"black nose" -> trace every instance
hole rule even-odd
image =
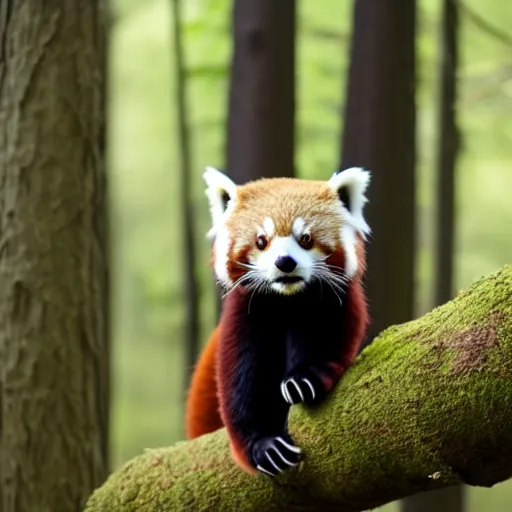
[[[275,264],[277,268],[283,272],[288,273],[292,272],[296,267],[297,264],[295,260],[289,256],[280,256],[275,260]]]

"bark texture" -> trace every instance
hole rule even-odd
[[[105,32],[103,3],[99,0],[1,0],[0,5],[0,387],[0,509],[4,512],[63,512],[81,510],[89,493],[107,476],[108,402],[108,298],[106,188],[104,153],[105,139]]]
[[[393,0],[357,0],[354,4],[353,30],[342,142],[341,168],[355,166],[368,168],[372,174],[372,184],[369,190],[369,202],[365,209],[365,214],[372,229],[371,242],[368,247],[366,285],[372,319],[368,341],[387,326],[409,320],[414,314],[415,233],[416,229],[415,208],[415,69],[416,1],[400,2]]]
[[[264,475],[252,476],[243,472],[231,461],[225,429],[171,447],[151,450],[129,462],[110,477],[105,484],[94,492],[85,508],[86,512],[136,512],[189,510],[200,511],[358,511],[367,510],[418,492],[444,488],[463,482],[470,485],[491,486],[512,477],[512,400],[512,265],[480,280],[461,292],[456,298],[418,319],[387,329],[361,353],[327,402],[314,412],[297,405],[291,409],[290,426],[292,435],[305,452],[305,459],[296,470],[273,480]]]
[[[233,16],[234,46],[229,97],[229,108],[227,152],[227,172],[235,182],[241,183],[262,177],[294,176],[295,98],[295,40],[296,0],[235,0]]]

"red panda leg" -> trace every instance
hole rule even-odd
[[[189,439],[217,430],[223,426],[219,410],[215,372],[216,355],[218,343],[218,327],[213,332],[207,344],[199,358],[198,362],[193,373],[186,403],[186,434]]]
[[[267,296],[253,296],[249,315],[248,298],[234,290],[226,297],[221,320],[217,371],[221,414],[229,436],[232,454],[235,461],[241,468],[250,473],[260,472],[272,476],[298,464],[302,457],[302,450],[295,446],[287,431],[287,419],[289,407],[280,394],[280,383],[286,371],[285,332],[278,327],[274,328],[272,313],[276,308],[272,308],[272,299]]]
[[[309,311],[310,316],[317,321],[306,325],[291,326],[289,333],[287,347],[288,371],[280,386],[282,395],[286,402],[290,404],[303,403],[313,405],[321,403],[337,384],[343,374],[353,362],[364,337],[368,321],[366,300],[360,281],[353,281],[349,286],[341,306],[336,297],[336,302],[329,304],[326,299],[318,311]]]

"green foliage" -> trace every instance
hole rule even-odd
[[[175,113],[170,0],[116,0],[111,53],[109,151],[113,212],[114,343],[113,450],[115,468],[145,448],[169,444],[182,438],[183,368],[182,325],[183,314],[182,241]],[[461,97],[458,110],[464,137],[463,153],[458,167],[456,281],[457,289],[509,262],[512,251],[510,228],[512,209],[507,192],[512,184],[512,143],[510,47],[477,28],[467,17],[462,17],[463,66],[460,72]],[[208,264],[209,243],[204,237],[210,223],[200,175],[205,165],[224,166],[225,127],[231,43],[230,39],[231,3],[226,0],[186,1],[185,30],[189,83],[190,126],[193,137],[194,199],[198,249],[197,273],[202,284],[201,323],[203,340],[214,323],[213,282]],[[351,3],[328,0],[321,2],[299,2],[298,65],[297,162],[301,178],[326,178],[337,166],[351,21]],[[438,30],[439,1],[420,1],[418,55],[419,160],[418,164],[421,253],[418,272],[419,312],[430,308],[432,256],[433,173],[435,164]],[[468,4],[505,32],[512,24],[512,11],[498,0],[490,0],[484,5],[473,0]],[[502,491],[472,490],[470,512],[478,510],[485,499],[489,511],[500,510],[499,501],[512,496],[511,486],[501,485]]]

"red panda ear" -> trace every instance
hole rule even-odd
[[[350,168],[335,173],[328,182],[328,186],[336,193],[340,200],[345,218],[340,233],[342,243],[345,253],[345,272],[348,278],[354,277],[357,273],[359,265],[356,248],[356,233],[359,233],[364,239],[370,233],[370,229],[363,216],[363,209],[364,205],[367,201],[365,194],[370,178],[369,172],[359,168]]]
[[[205,192],[209,201],[211,218],[212,222],[212,227],[208,233],[208,237],[214,237],[219,227],[223,224],[226,210],[235,203],[237,194],[237,186],[231,179],[220,171],[212,167],[206,167],[203,174],[203,178],[207,186]]]
[[[367,201],[365,194],[367,188],[370,180],[370,173],[362,168],[353,167],[345,170],[334,173],[328,182],[329,187],[337,194],[347,215],[348,220],[355,230],[359,232],[364,237],[370,233],[370,228],[366,222],[363,215],[363,208]]]

